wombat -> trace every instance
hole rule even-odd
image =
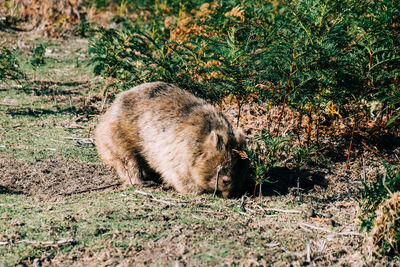
[[[248,163],[240,155],[240,150],[244,144],[244,136],[240,130],[235,130],[222,113],[210,104],[186,91],[180,89],[174,85],[161,82],[154,82],[140,85],[119,94],[109,109],[101,118],[95,132],[96,147],[103,162],[115,168],[119,176],[127,183],[140,185],[149,180],[158,180],[174,188],[179,192],[199,194],[216,190],[221,193],[223,197],[232,197],[240,194],[243,189]]]

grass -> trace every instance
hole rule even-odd
[[[79,147],[75,140],[65,139],[71,137],[83,138],[87,137],[87,129],[72,129],[61,126],[61,124],[72,119],[70,114],[65,114],[58,115],[51,114],[37,117],[33,117],[21,115],[11,116],[1,116],[0,123],[4,131],[0,140],[1,152],[11,154],[18,158],[23,158],[29,161],[38,160],[54,157],[67,157],[84,161],[93,161],[97,160],[97,155],[94,146],[86,147]]]
[[[47,44],[48,49],[56,51],[52,57],[46,57],[46,64],[37,68],[37,80],[33,81],[34,72],[29,59],[30,49],[23,50],[19,59],[23,71],[27,74],[28,80],[17,86],[4,84],[0,93],[0,102],[7,105],[0,105],[0,111],[3,115],[0,119],[0,124],[2,132],[0,139],[1,152],[11,154],[18,158],[23,158],[30,161],[54,157],[67,157],[83,161],[98,161],[95,148],[91,146],[84,148],[77,146],[77,140],[65,139],[70,137],[85,138],[92,137],[92,130],[95,122],[87,123],[83,121],[78,124],[73,121],[80,115],[87,115],[84,110],[77,110],[76,105],[84,101],[85,97],[95,88],[88,88],[93,78],[91,71],[86,65],[84,61],[77,61],[78,57],[83,55],[84,47],[79,43],[74,42],[69,48],[67,43]],[[67,56],[60,54],[65,48],[68,52]]]
[[[0,194],[0,220],[8,222],[0,225],[1,241],[10,241],[27,240],[39,243],[34,245],[23,243],[16,243],[0,246],[0,254],[4,256],[0,263],[4,265],[33,262],[35,258],[42,259],[50,253],[54,257],[60,257],[67,261],[71,261],[81,253],[91,254],[108,249],[113,256],[122,250],[132,247],[137,248],[150,246],[157,242],[169,246],[164,240],[173,237],[171,241],[188,243],[189,247],[202,248],[202,252],[195,255],[194,260],[204,263],[220,263],[227,258],[237,257],[251,251],[255,253],[260,252],[265,248],[265,241],[269,239],[270,231],[266,231],[261,227],[246,224],[257,221],[263,222],[266,218],[257,214],[251,217],[243,216],[237,211],[238,201],[220,199],[192,197],[192,202],[186,203],[184,207],[178,209],[174,206],[152,203],[146,196],[136,193],[134,187],[123,191],[95,193],[83,195],[76,195],[54,202],[43,202],[21,195]],[[39,245],[40,242],[60,240],[64,238],[72,238],[74,242],[63,245],[51,246]],[[175,193],[157,192],[153,195],[157,198],[165,198],[170,197]],[[185,197],[175,199],[185,201]],[[236,230],[241,236],[236,236]]]
[[[337,173],[328,188],[316,187],[298,194],[288,193],[259,198],[227,199],[214,198],[210,195],[195,196],[178,194],[174,191],[155,188],[141,190],[150,193],[157,199],[182,204],[176,206],[154,201],[132,188],[111,187],[106,190],[96,190],[105,185],[114,184],[119,181],[115,174],[100,164],[94,145],[79,144],[78,140],[64,138],[92,138],[101,100],[91,101],[92,95],[100,92],[103,87],[102,81],[94,78],[89,67],[82,60],[87,43],[80,40],[55,41],[42,39],[52,51],[44,66],[38,68],[36,81],[31,80],[18,86],[7,84],[0,85],[0,171],[4,176],[0,176],[0,266],[43,264],[61,265],[172,265],[176,262],[188,265],[248,265],[252,264],[284,266],[306,264],[306,246],[310,243],[312,264],[316,265],[349,264],[355,263],[354,255],[360,254],[363,236],[333,235],[337,233],[358,231],[356,203],[335,180]],[[30,62],[30,47],[23,49],[20,60],[24,72],[30,77],[34,76]],[[311,228],[301,227],[302,223],[329,230],[333,237],[327,237],[326,231]],[[5,39],[12,43],[25,38],[5,34]],[[301,211],[300,214],[266,210],[266,208]],[[309,209],[316,209],[316,216],[307,216]],[[31,46],[38,43],[34,40],[26,40],[26,45]],[[66,239],[72,241],[59,244],[50,243]],[[358,255],[357,262],[364,262],[364,258]]]

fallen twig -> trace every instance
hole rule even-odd
[[[268,243],[266,244],[263,245],[270,248],[275,247],[280,245],[280,243]]]
[[[71,137],[63,137],[61,138],[72,140],[80,140],[89,141],[93,143],[94,143],[94,139],[92,138],[85,138]]]
[[[356,232],[340,232],[336,233],[333,233],[326,236],[328,238],[330,238],[336,236],[349,236],[347,235],[354,236],[363,236],[363,234]]]
[[[134,192],[138,194],[142,194],[143,195],[148,196],[151,201],[159,202],[167,205],[178,206],[182,206],[186,204],[187,203],[181,202],[172,202],[160,199],[155,198],[152,194],[139,190],[135,190]]]
[[[298,214],[303,213],[301,211],[297,210],[287,210],[272,208],[264,208],[259,205],[257,205],[258,208],[265,212],[270,211],[276,212],[287,213],[296,213]]]
[[[84,193],[93,191],[97,191],[121,185],[120,181],[119,183],[117,183],[113,184],[100,187],[96,188],[91,188],[79,191],[77,191],[61,194],[62,195],[66,196],[76,194]]]
[[[216,180],[215,185],[215,189],[213,193],[213,196],[214,198],[218,189],[219,177],[219,173],[221,169],[221,165],[218,165],[217,167]]]
[[[322,231],[330,233],[332,232],[331,230],[316,226],[310,224],[302,223],[298,223],[300,224],[298,225],[304,229],[303,227],[308,228],[315,230]]]
[[[348,149],[348,153],[346,163],[346,167],[345,171],[347,172],[348,171],[350,156],[352,145],[353,139],[355,128],[356,122],[353,122],[352,132],[351,134],[350,143]]]
[[[362,143],[366,149],[367,148],[370,151],[375,154],[381,158],[383,158],[385,161],[390,162],[390,160],[385,156],[380,154],[377,149],[373,148],[369,146],[363,141],[362,142]]]
[[[73,238],[64,238],[57,241],[40,241],[24,240],[20,240],[13,242],[7,242],[9,241],[4,242],[0,242],[0,245],[16,244],[23,243],[37,245],[63,245],[73,243],[75,242]]]
[[[362,171],[362,175],[364,183],[366,182],[366,177],[367,179],[366,174],[366,169],[365,158],[363,154],[362,159],[363,168]]]
[[[306,249],[306,260],[309,264],[311,262],[310,251],[310,243],[308,243]]]

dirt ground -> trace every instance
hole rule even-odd
[[[0,192],[4,193],[25,194],[33,197],[45,199],[98,190],[104,190],[108,188],[115,188],[119,186],[120,182],[112,170],[101,163],[80,163],[64,159],[48,159],[41,161],[31,163],[27,162],[22,159],[17,159],[12,156],[6,157],[0,154],[0,171],[2,175],[1,185],[4,187]]]

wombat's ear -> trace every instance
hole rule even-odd
[[[238,128],[236,129],[235,130],[235,137],[237,141],[238,145],[238,147],[244,147],[246,144],[245,136],[243,131],[242,128]]]
[[[221,136],[219,136],[213,129],[208,137],[208,141],[207,139],[208,145],[209,143],[211,147],[216,148],[219,150],[223,149],[222,148],[222,140]]]

